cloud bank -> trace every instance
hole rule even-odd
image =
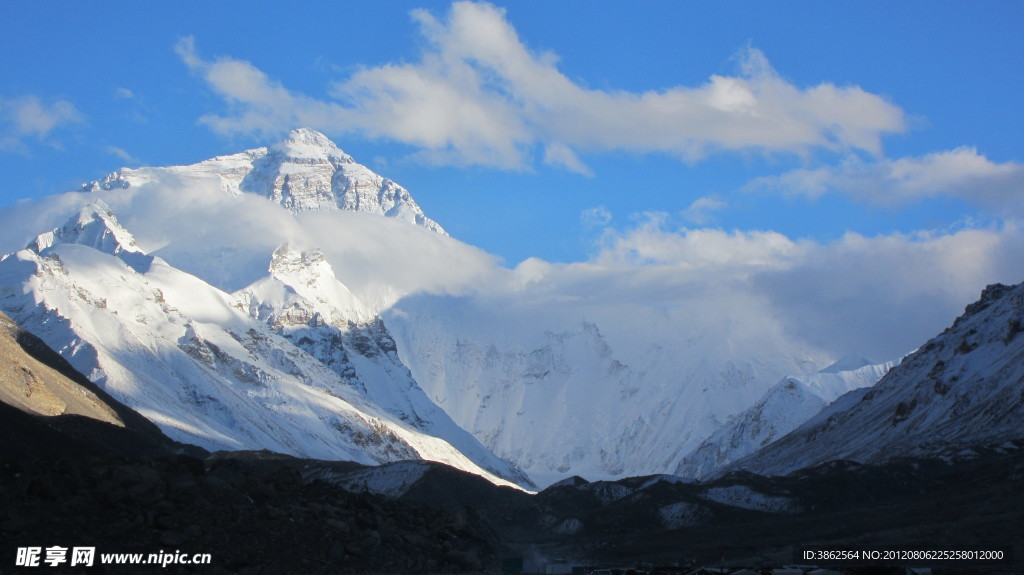
[[[73,104],[65,100],[57,100],[47,103],[33,94],[10,98],[0,97],[0,150],[25,152],[25,138],[47,142],[54,130],[68,125],[82,122],[84,117]]]
[[[425,42],[418,61],[365,68],[332,85],[329,99],[313,98],[288,89],[248,62],[228,57],[206,60],[200,55],[192,38],[181,39],[176,48],[182,60],[226,102],[226,113],[202,116],[201,121],[220,134],[277,134],[298,126],[312,126],[333,134],[353,133],[413,145],[422,160],[433,163],[527,169],[539,158],[545,163],[588,175],[580,153],[614,151],[669,154],[692,162],[713,153],[743,151],[804,154],[817,150],[882,154],[882,135],[903,132],[906,122],[902,109],[856,86],[841,87],[826,83],[808,87],[795,86],[780,76],[760,51],[749,47],[741,54],[739,75],[712,75],[705,84],[642,92],[592,89],[573,81],[558,69],[555,55],[533,51],[523,43],[501,9],[485,3],[456,2],[444,20],[422,9],[412,13]]]
[[[519,325],[538,334],[578,325],[580,321],[595,321],[625,359],[640,357],[660,345],[695,338],[717,342],[741,357],[771,338],[785,338],[806,347],[810,356],[833,358],[858,352],[881,361],[900,357],[942,330],[991,282],[1017,283],[1024,277],[1024,233],[1011,221],[991,228],[942,233],[888,234],[868,237],[851,232],[830,243],[791,238],[773,231],[728,231],[712,228],[674,228],[665,214],[648,214],[626,230],[607,227],[612,214],[600,206],[583,215],[604,231],[590,259],[570,264],[554,264],[532,257],[512,269],[502,267],[499,258],[454,239],[374,215],[343,212],[308,213],[295,216],[277,204],[254,195],[228,196],[215,184],[186,186],[170,178],[134,188],[65,194],[0,210],[0,247],[4,253],[22,248],[31,237],[60,225],[83,204],[101,197],[135,235],[140,247],[225,290],[237,290],[265,275],[272,251],[282,243],[324,250],[340,281],[368,303],[384,310],[408,297],[458,297],[470,303],[458,313],[478,314],[482,329]]]
[[[849,232],[832,243],[793,239],[773,231],[727,231],[711,228],[671,229],[663,215],[655,214],[629,230],[607,230],[597,251],[589,261],[570,264],[552,264],[535,259],[524,262],[515,269],[518,303],[500,303],[508,309],[543,308],[550,317],[602,318],[620,327],[621,347],[650,332],[649,322],[668,324],[665,332],[720,331],[722,345],[757,335],[791,338],[834,358],[850,353],[861,353],[878,360],[898,359],[941,331],[991,282],[1018,283],[1024,276],[1024,233],[1012,222],[986,229],[972,229],[949,233],[887,234],[869,237]]]
[[[227,195],[217,181],[188,180],[164,174],[145,183],[125,189],[65,193],[0,209],[0,255],[23,249],[35,236],[61,226],[82,207],[100,198],[134,236],[140,248],[230,293],[266,276],[273,251],[284,243],[300,249],[321,248],[334,266],[337,276],[364,301],[381,308],[410,293],[460,294],[488,282],[484,279],[505,273],[497,257],[459,241],[407,223],[375,215],[345,211],[310,212],[296,215],[279,205],[255,194]]]

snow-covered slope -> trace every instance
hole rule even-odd
[[[786,375],[814,372],[804,349],[780,337],[752,343],[732,337],[733,349],[722,349],[722,325],[727,324],[728,311],[723,310],[719,325],[677,327],[648,325],[649,332],[618,329],[615,339],[606,334],[600,309],[578,323],[561,323],[560,319],[541,316],[527,306],[508,302],[495,303],[482,297],[421,297],[403,300],[385,316],[406,365],[429,396],[499,456],[515,462],[541,487],[573,474],[596,480],[676,471],[681,459],[732,417],[754,404],[772,385]],[[634,319],[630,326],[645,325]]]
[[[847,459],[865,463],[905,456],[944,456],[973,445],[998,443],[1024,436],[1024,335],[1024,284],[1010,287],[996,284],[985,289],[979,301],[968,306],[951,327],[908,356],[873,387],[851,391],[790,434],[754,454],[735,463],[731,468],[778,475],[830,460]]]
[[[406,190],[362,167],[321,134],[303,128],[277,144],[180,167],[125,169],[62,198],[58,206],[104,198],[135,236],[118,224],[110,209],[96,203],[0,263],[0,306],[128,403],[143,410],[176,438],[214,448],[263,448],[324,458],[380,462],[408,456],[435,459],[463,468],[481,467],[522,482],[517,465],[542,486],[574,474],[597,480],[640,474],[677,473],[698,477],[785,433],[844,391],[872,383],[882,374],[855,355],[820,370],[835,359],[787,332],[782,322],[764,320],[766,301],[726,282],[708,282],[699,267],[670,265],[652,272],[673,279],[635,285],[632,268],[612,261],[559,265],[529,260],[510,270],[499,265],[495,257],[451,238],[419,208]],[[747,285],[746,271],[736,270],[735,283]]]
[[[177,178],[181,186],[212,183],[230,195],[250,193],[265,197],[295,212],[323,210],[344,210],[371,213],[398,219],[444,234],[444,228],[426,216],[405,188],[357,163],[321,133],[309,128],[292,130],[286,139],[271,146],[258,148],[231,155],[217,157],[187,166],[124,168],[109,175],[104,179],[83,185],[85,191],[136,187],[158,179]]]
[[[761,400],[716,431],[697,448],[686,456],[675,470],[676,475],[701,479],[712,476],[726,465],[755,451],[788,433],[812,417],[841,395],[852,390],[873,385],[893,367],[893,362],[874,364],[869,360],[855,356],[847,356],[821,371],[801,378],[787,377],[771,388]]]
[[[274,254],[269,277],[240,294],[230,295],[139,250],[129,233],[102,203],[93,203],[71,218],[66,225],[38,237],[25,249],[0,260],[0,307],[23,327],[34,332],[107,391],[160,426],[171,438],[211,449],[266,449],[301,456],[375,463],[418,458],[440,461],[505,484],[496,474],[521,482],[524,478],[511,466],[494,456],[427,399],[398,358],[393,341],[380,319],[368,312],[335,277],[318,252],[297,252],[285,247]]]

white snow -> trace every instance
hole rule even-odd
[[[441,226],[426,216],[407,191],[403,187],[357,163],[322,134],[307,128],[292,130],[286,139],[267,148],[258,148],[231,155],[217,157],[187,166],[124,168],[102,180],[84,185],[85,190],[138,188],[157,181],[176,181],[178,186],[191,187],[211,184],[227,195],[257,194],[280,204],[295,213],[324,210],[345,210],[369,213],[393,218],[446,235]]]
[[[359,472],[339,474],[333,473],[326,469],[321,469],[308,474],[303,478],[307,480],[319,479],[342,487],[348,491],[356,493],[362,493],[366,492],[381,495],[390,498],[398,498],[404,495],[429,469],[429,465],[423,462],[405,461],[377,467],[371,467]]]
[[[704,499],[736,507],[758,511],[777,513],[794,513],[800,510],[799,503],[790,497],[763,494],[746,485],[736,485],[724,487],[715,487],[706,489],[702,495]]]
[[[400,185],[361,166],[320,133],[302,128],[276,144],[181,167],[124,169],[90,185],[113,205],[136,209],[117,213],[136,233],[138,244],[106,205],[72,215],[67,225],[40,235],[32,249],[5,256],[0,264],[0,307],[54,346],[82,370],[180,439],[215,448],[266,448],[294,454],[377,463],[422,456],[486,475],[494,472],[524,483],[521,468],[541,487],[575,474],[594,480],[657,474],[705,477],[784,435],[815,414],[826,419],[854,400],[840,394],[875,383],[888,367],[854,355],[838,360],[791,338],[777,322],[763,322],[754,302],[718,293],[726,287],[706,283],[698,270],[669,285],[698,294],[701,305],[675,307],[679,300],[648,290],[634,290],[636,302],[595,297],[609,276],[605,261],[563,266],[528,260],[512,271],[498,266],[493,256],[449,238]],[[966,414],[973,396],[950,373],[938,379]],[[1015,377],[1009,363],[994,372],[951,361],[962,373]],[[564,292],[540,279],[567,270]],[[911,409],[909,422],[927,411]]]
[[[684,457],[675,470],[678,475],[700,479],[711,477],[733,462],[760,449],[795,429],[844,393],[873,385],[894,366],[895,362],[880,364],[865,363],[865,359],[858,357],[852,360],[847,358],[821,371],[799,378],[787,377],[774,386],[753,406],[734,417]],[[851,367],[851,370],[841,370],[842,366]]]
[[[1019,391],[1024,385],[1024,338],[1020,334],[1024,319],[1024,283],[1012,287],[990,286],[978,303],[971,304],[954,325],[908,356],[872,388],[851,391],[779,441],[731,466],[766,474],[784,474],[803,467],[835,459],[846,459],[867,463],[905,456],[945,456],[958,446],[965,448],[980,444],[996,445],[1021,437],[1020,421],[1024,414],[1024,398]]]
[[[711,518],[712,514],[705,506],[695,503],[682,501],[661,507],[658,511],[658,515],[664,529],[676,529],[694,526],[702,524],[706,522]]]
[[[268,449],[286,454],[325,459],[343,459],[372,464],[418,458],[439,461],[507,485],[496,473],[521,481],[513,467],[495,457],[428,400],[389,347],[391,341],[381,323],[361,324],[362,316],[345,317],[349,306],[358,304],[329,271],[317,262],[283,278],[298,285],[292,298],[275,302],[287,306],[315,301],[314,311],[323,312],[325,333],[343,337],[342,330],[363,343],[366,356],[356,349],[348,353],[345,369],[326,363],[288,338],[288,332],[252,315],[238,297],[227,294],[155,257],[124,249],[132,237],[98,204],[92,213],[78,213],[68,224],[35,243],[42,251],[22,250],[0,263],[0,306],[23,327],[35,333],[113,395],[158,424],[172,438],[211,449]],[[269,302],[269,316],[282,313]]]
[[[722,349],[723,326],[712,323],[679,327],[633,317],[619,324],[617,311],[578,307],[567,301],[563,307],[566,317],[531,309],[528,297],[513,296],[421,296],[402,300],[383,317],[398,343],[400,357],[430,397],[499,456],[515,462],[541,487],[575,474],[591,480],[611,480],[628,475],[676,474],[680,460],[734,416],[753,405],[773,384],[789,373],[803,375],[808,368],[807,350],[780,336],[749,344],[733,338],[735,349]],[[586,309],[586,319],[573,321],[570,317]]]

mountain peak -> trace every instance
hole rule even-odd
[[[1000,283],[987,285],[981,293],[979,300],[968,305],[965,308],[964,314],[957,318],[952,327],[955,327],[967,319],[980,313],[1015,289],[1016,286],[1007,286]]]
[[[987,287],[978,301],[967,306],[965,313],[949,328],[913,352],[869,390],[843,396],[785,437],[735,465],[760,474],[784,474],[803,467],[839,459],[873,464],[898,457],[944,457],[947,452],[979,445],[996,445],[1020,437],[1020,422],[1024,414],[1024,340],[1018,336],[1024,329],[1024,283],[1013,286],[994,285]]]
[[[316,312],[338,324],[344,324],[349,321],[364,321],[372,316],[358,299],[336,276],[332,266],[327,260],[323,251],[318,248],[302,250],[288,244],[283,244],[277,248],[273,254],[269,268],[271,282],[258,282],[252,292],[258,300],[269,301],[280,297],[271,294],[276,289],[273,285],[286,286],[290,292],[306,301],[302,302],[291,300],[288,304],[278,300],[279,307],[307,307],[311,313]]]
[[[291,130],[288,135],[287,141],[291,141],[311,144],[326,147],[335,147],[335,145],[325,134],[313,129],[304,127]]]
[[[123,252],[134,253],[141,253],[132,235],[120,224],[107,204],[101,200],[96,200],[83,207],[62,226],[40,235],[26,247],[37,253],[56,244],[74,244],[85,245],[110,254],[116,255]]]
[[[326,210],[355,211],[383,216],[428,229],[443,235],[448,235],[441,226],[427,216],[405,188],[358,163],[322,133],[308,127],[291,130],[284,139],[272,145],[223,156],[219,156],[190,165],[161,167],[123,168],[101,180],[82,185],[82,190],[88,192],[136,187],[168,176],[185,183],[202,181],[211,182],[236,198],[248,193],[263,196],[295,213]]]
[[[291,247],[288,243],[278,247],[273,254],[268,270],[272,276],[286,282],[301,277],[305,283],[313,283],[318,279],[324,277],[335,279],[333,269],[326,260],[323,251],[319,249],[315,249],[304,251]]]
[[[846,371],[853,371],[860,368],[877,363],[859,354],[849,354],[844,356],[829,366],[819,371],[822,373],[838,373]]]
[[[309,128],[300,128],[290,131],[285,139],[271,146],[270,150],[278,152],[291,159],[328,161],[332,159],[344,163],[354,163],[353,159],[322,133]]]

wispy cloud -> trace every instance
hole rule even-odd
[[[225,57],[210,61],[198,55],[193,38],[182,39],[176,47],[182,60],[227,102],[226,113],[205,115],[201,120],[219,133],[276,133],[305,124],[333,133],[358,132],[366,136],[407,143],[418,148],[424,161],[460,165],[475,164],[514,169],[529,168],[538,156],[545,162],[585,174],[590,171],[579,157],[586,152],[620,151],[667,154],[694,162],[710,154],[733,151],[806,154],[819,149],[841,152],[856,150],[880,156],[884,134],[904,131],[906,117],[899,107],[854,85],[841,87],[826,83],[804,88],[793,85],[775,71],[761,52],[749,47],[742,52],[737,75],[712,75],[705,84],[642,92],[591,89],[574,82],[558,69],[554,54],[532,51],[519,37],[502,10],[486,3],[456,2],[444,20],[422,9],[412,13],[425,41],[418,61],[365,68],[332,85],[331,99],[317,99],[291,91],[248,62]]]
[[[145,98],[140,94],[126,87],[115,87],[112,92],[113,98],[118,101],[118,109],[125,117],[138,124],[146,124],[148,121],[148,116],[151,112]]]
[[[583,224],[588,227],[599,227],[608,225],[612,220],[613,216],[606,206],[600,205],[584,210],[580,215],[580,219]]]
[[[776,192],[792,196],[818,197],[829,192],[843,193],[857,199],[883,205],[896,206],[927,198],[943,196],[955,197],[1006,215],[1024,216],[1024,165],[1016,162],[995,163],[970,146],[961,148],[914,157],[868,161],[852,156],[839,165],[812,169],[802,168],[776,176],[757,178],[746,187],[750,190]]]
[[[697,225],[705,225],[713,220],[713,213],[724,210],[728,204],[723,200],[715,196],[708,196],[699,198],[692,203],[682,214],[685,219]]]
[[[142,163],[134,156],[122,148],[114,146],[107,146],[106,149],[112,155],[116,156],[129,165],[138,165]]]
[[[0,97],[0,150],[25,152],[25,139],[29,138],[54,144],[50,137],[54,130],[67,125],[82,122],[84,117],[73,104],[65,100],[55,100],[49,103],[45,102],[35,95],[27,95],[11,98]]]
[[[230,112],[228,116],[206,115],[200,118],[201,122],[220,134],[253,133],[263,136],[274,136],[296,127],[309,126],[320,127],[345,125],[346,112],[337,105],[294,94],[247,62],[226,58],[221,58],[211,62],[202,59],[196,51],[194,38],[188,37],[179,40],[174,49],[192,71],[200,75],[226,102]]]
[[[581,161],[573,150],[569,147],[559,143],[553,143],[546,146],[544,153],[544,162],[549,165],[557,166],[589,177],[593,175],[593,171]]]

